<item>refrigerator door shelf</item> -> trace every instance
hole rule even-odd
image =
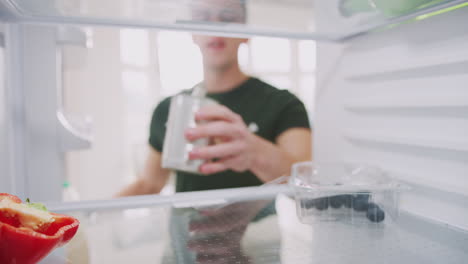
[[[92,121],[90,117],[83,118],[82,124],[79,128],[74,125],[71,121],[67,119],[66,115],[61,111],[57,111],[57,118],[58,122],[59,132],[61,151],[64,152],[75,150],[87,149],[91,147],[93,139],[92,132]]]

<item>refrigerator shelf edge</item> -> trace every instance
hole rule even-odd
[[[329,2],[320,0],[298,1],[299,6],[293,7],[286,2],[281,1],[270,3],[259,1],[252,1],[252,5],[261,6],[263,13],[275,9],[294,8],[303,15],[303,21],[295,22],[288,26],[283,27],[274,20],[265,20],[259,16],[260,11],[253,15],[255,22],[247,25],[219,23],[201,23],[185,18],[186,14],[180,17],[180,9],[187,9],[188,5],[184,2],[177,2],[160,1],[151,3],[142,1],[130,4],[123,1],[117,2],[116,6],[120,3],[123,7],[111,9],[111,11],[89,11],[90,2],[84,0],[73,2],[72,7],[58,7],[60,4],[44,0],[39,1],[21,0],[0,0],[0,6],[5,6],[21,23],[95,25],[152,28],[187,31],[224,36],[238,37],[251,36],[263,36],[337,42],[341,42],[368,32],[383,30],[409,22],[425,19],[437,14],[450,11],[460,7],[466,6],[467,0],[454,0],[434,1],[426,6],[416,7],[397,14],[384,15],[385,11],[379,10],[373,10],[370,15],[350,19],[339,13],[339,1],[333,1]],[[320,13],[314,9],[322,4],[329,9],[325,13],[330,13],[326,27],[316,27],[314,20]],[[169,9],[158,22],[154,14],[150,15],[146,12],[152,8],[162,13],[163,8]]]
[[[286,185],[276,185],[274,186],[248,187],[241,188],[225,189],[194,192],[177,193],[173,195],[145,195],[108,200],[92,201],[86,201],[59,203],[48,203],[47,207],[50,211],[60,213],[66,212],[83,211],[108,210],[121,209],[138,208],[161,205],[173,205],[177,207],[187,207],[208,206],[212,205],[219,206],[224,201],[227,203],[246,200],[259,199],[271,199],[280,193],[290,193],[290,188]]]

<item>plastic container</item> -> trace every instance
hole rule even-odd
[[[390,218],[395,219],[399,216],[399,200],[400,192],[405,188],[381,170],[374,167],[333,163],[317,164],[310,162],[293,164],[291,177],[289,183],[294,190],[297,214],[300,221],[306,224],[327,221],[336,221],[354,224],[383,224]]]

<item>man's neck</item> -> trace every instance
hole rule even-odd
[[[228,68],[222,70],[218,69],[209,69],[205,68],[204,75],[204,83],[206,91],[210,93],[218,93],[231,91],[247,80],[249,77],[241,71],[238,64],[235,64]]]

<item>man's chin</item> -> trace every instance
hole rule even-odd
[[[234,65],[233,63],[225,62],[213,62],[208,64],[207,63],[207,68],[217,71],[224,71],[230,68]]]

